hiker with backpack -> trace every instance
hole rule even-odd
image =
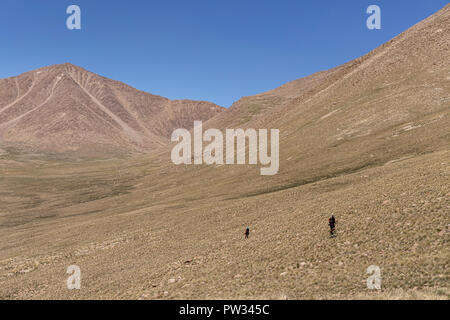
[[[330,237],[333,237],[335,234],[335,229],[336,221],[334,215],[332,215],[329,219],[329,224],[328,222],[330,229]]]
[[[249,233],[250,233],[249,227],[247,227],[245,233],[245,238],[247,239],[249,237]]]

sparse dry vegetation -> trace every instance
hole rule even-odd
[[[170,160],[170,146],[148,155],[106,159],[75,159],[69,154],[30,153],[7,145],[0,146],[0,299],[256,299],[449,299],[450,173],[450,58],[450,8],[448,4],[444,9],[367,55],[334,69],[292,82],[272,91],[243,99],[205,123],[205,127],[226,128],[238,124],[245,128],[280,128],[280,173],[274,177],[260,176],[256,166],[174,166]],[[73,264],[81,266],[82,290],[69,291],[66,286],[66,268]],[[371,264],[381,267],[382,287],[380,291],[368,291],[366,270]],[[332,213],[337,217],[337,238],[329,239],[327,220]],[[244,239],[245,226],[250,226],[250,239]]]

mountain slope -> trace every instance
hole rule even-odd
[[[155,150],[168,142],[172,130],[181,127],[192,127],[194,119],[207,120],[224,109],[208,102],[186,100],[174,101],[137,90],[119,82],[102,77],[70,64],[64,64],[39,69],[12,78],[0,80],[0,141],[9,145],[18,146],[41,151],[64,152],[71,152],[78,155],[97,155],[104,156],[110,153],[145,152]]]
[[[274,176],[260,176],[259,166],[175,166],[170,159],[170,145],[150,155],[103,161],[27,161],[0,154],[0,298],[116,299],[243,298],[295,299],[300,298],[450,298],[449,268],[450,148],[449,124],[450,100],[449,31],[450,5],[365,56],[331,70],[292,82],[272,91],[243,99],[206,122],[203,126],[221,129],[235,127],[280,128],[280,172]],[[69,291],[65,286],[67,266],[79,265],[82,273],[82,289]],[[367,268],[373,264],[381,268],[382,291],[372,291],[367,288]],[[329,239],[327,220],[332,213],[337,217],[337,238]],[[244,239],[243,231],[250,225],[250,239]]]
[[[280,128],[280,173],[270,179],[269,188],[275,190],[386,163],[392,160],[418,155],[448,148],[450,120],[450,5],[365,56],[328,71],[321,72],[305,78],[294,81],[274,90],[251,97],[246,97],[237,102],[227,111],[209,120],[204,126],[219,128],[235,127],[242,128]],[[214,169],[217,175],[223,174],[218,180],[227,181],[226,175],[245,177],[253,182],[249,192],[255,193],[267,191],[268,183],[267,178],[259,176],[259,170],[255,167],[232,166],[227,168]]]

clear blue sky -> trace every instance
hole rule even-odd
[[[272,89],[289,81],[345,63],[370,51],[446,5],[447,0],[311,0],[307,1],[261,0],[158,0],[108,0],[0,0],[0,78],[12,76],[44,66],[60,63],[70,62],[104,76],[124,82],[139,89],[173,99],[189,98],[211,101],[226,107],[242,97]],[[82,30],[70,32],[66,27],[66,8],[72,4],[80,5],[82,12]],[[380,5],[382,12],[382,29],[370,31],[366,27],[366,8],[371,4]]]

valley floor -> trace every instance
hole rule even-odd
[[[138,168],[119,177],[121,183],[106,192],[97,182],[114,185],[114,177],[102,176],[103,166],[111,166],[111,162],[99,162],[98,168],[92,165],[55,163],[50,165],[36,161],[34,171],[12,160],[1,160],[0,200],[0,299],[305,299],[375,299],[379,298],[400,299],[449,299],[450,223],[449,149],[398,161],[341,176],[280,191],[236,199],[213,198],[183,199],[173,202],[167,194],[135,193],[131,190],[140,184]],[[367,268],[372,265],[380,266],[382,285],[380,292],[367,289]],[[67,267],[74,264],[81,268],[81,290],[67,290]],[[332,213],[337,218],[337,238],[329,239],[327,220]],[[251,231],[249,239],[243,239],[246,225]]]

